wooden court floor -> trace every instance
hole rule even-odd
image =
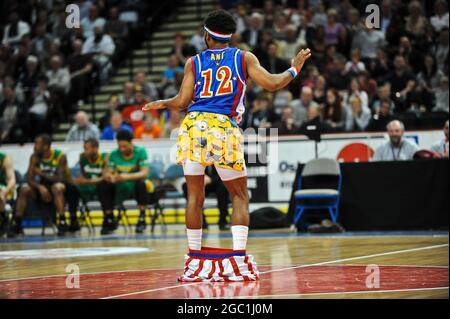
[[[259,281],[243,283],[178,283],[176,279],[180,275],[187,244],[182,226],[170,225],[166,233],[157,228],[155,233],[138,236],[121,232],[106,237],[82,235],[61,239],[31,235],[19,240],[0,239],[0,298],[449,298],[448,278],[449,244],[448,232],[380,233],[346,233],[342,235],[297,235],[285,230],[252,231],[248,244],[248,253],[254,256],[261,274]],[[231,233],[211,229],[205,234],[204,245],[215,247],[231,247]]]

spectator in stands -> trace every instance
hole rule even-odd
[[[18,45],[24,35],[30,33],[30,27],[28,23],[21,21],[17,12],[14,11],[9,14],[9,21],[10,23],[5,26],[2,44],[8,45],[14,47]]]
[[[309,107],[308,112],[308,116],[307,121],[306,121],[300,126],[299,131],[298,129],[299,134],[308,135],[309,127],[312,126],[320,126],[318,131],[322,132],[323,128],[322,129],[323,124],[321,118],[321,114],[320,107],[318,106],[313,105]]]
[[[268,94],[262,92],[258,94],[258,95],[254,101],[250,110],[247,111],[244,115],[242,127],[245,129],[250,127],[256,130],[256,129],[266,127],[270,127],[270,116],[269,112],[270,104],[272,103],[271,99]]]
[[[85,203],[89,201],[98,199],[100,198],[99,191],[99,185],[103,180],[103,171],[105,168],[108,161],[108,153],[99,152],[99,143],[97,139],[93,138],[89,138],[84,141],[83,148],[84,146],[84,152],[80,154],[79,160],[80,172],[80,176],[74,179],[77,190],[76,195],[78,202],[80,198]],[[117,228],[117,222],[111,211],[104,212],[103,224],[102,225],[101,234],[106,234],[110,233]]]
[[[439,154],[444,157],[449,158],[449,122],[448,119],[445,123],[443,130],[444,134],[444,138],[439,141],[436,142],[431,146],[431,150]]]
[[[249,20],[249,25],[246,29],[242,34],[242,40],[246,43],[252,48],[256,47],[260,40],[264,24],[264,18],[261,14],[257,12],[253,12],[250,17]]]
[[[176,75],[179,73],[183,73],[183,68],[179,66],[178,59],[178,58],[175,54],[171,54],[173,55],[170,55],[168,61],[168,65],[162,76],[161,85],[163,87],[167,85],[175,82]]]
[[[108,216],[112,216],[113,209],[115,203],[120,203],[127,199],[134,199],[137,201],[140,213],[136,227],[136,233],[141,233],[146,229],[145,214],[147,199],[147,191],[145,181],[148,175],[148,157],[146,149],[132,143],[133,136],[131,132],[127,130],[120,130],[117,135],[118,149],[111,152],[106,166],[103,172],[103,182],[99,184],[99,193],[103,211]],[[109,231],[114,230],[115,225],[108,224],[103,227]]]
[[[448,66],[449,44],[449,30],[448,26],[444,28],[443,28],[439,34],[437,44],[432,48],[432,52],[435,56],[437,61],[438,69],[445,73],[448,77]]]
[[[99,122],[99,129],[102,130],[109,125],[110,125],[110,122],[111,114],[115,112],[119,112],[119,100],[117,96],[115,95],[111,95],[108,101],[108,109],[100,119]]]
[[[136,139],[147,140],[155,139],[160,137],[161,131],[161,129],[159,125],[159,121],[158,117],[156,117],[151,113],[147,113],[144,120],[142,124],[135,129],[134,133]]]
[[[382,32],[367,26],[368,25],[363,24],[364,27],[359,30],[355,35],[353,39],[352,45],[352,49],[358,49],[360,53],[362,61],[367,65],[371,60],[376,58],[377,53],[379,49],[383,47],[385,43],[384,36]]]
[[[128,81],[123,84],[123,92],[118,96],[119,110],[119,111],[123,110],[127,106],[135,104],[135,85],[132,81]]]
[[[174,46],[170,54],[173,54],[177,56],[179,66],[184,67],[185,63],[186,63],[187,59],[196,54],[196,52],[195,48],[188,43],[185,43],[184,37],[181,33],[177,33],[176,35],[175,33],[175,41]]]
[[[27,104],[31,103],[33,98],[33,93],[38,84],[37,81],[39,74],[38,66],[39,62],[37,57],[30,55],[26,60],[26,67],[23,71],[19,76],[18,85],[23,92],[25,96],[25,100]]]
[[[272,42],[268,44],[267,49],[267,59],[261,61],[261,65],[266,68],[269,72],[274,73],[280,73],[287,69],[289,66],[284,60],[278,57],[278,45],[276,42]]]
[[[444,112],[449,113],[449,81],[447,76],[445,76],[441,78],[441,82],[439,87],[435,90],[435,99],[436,101],[435,106],[432,111],[434,112],[438,112],[440,111]]]
[[[206,49],[207,49],[206,42],[205,44],[204,37],[204,31],[203,24],[202,23],[199,27],[198,26],[197,33],[193,35],[190,41],[190,44],[195,48],[197,53],[198,53]]]
[[[345,106],[348,110],[346,112],[347,116],[345,128],[346,131],[355,131],[359,132],[361,131],[365,131],[368,125],[371,118],[371,113],[369,109],[363,107],[362,103],[361,98],[357,96],[354,96],[349,99],[349,104]]]
[[[331,88],[327,90],[326,96],[326,100],[325,105],[322,112],[322,120],[326,126],[326,130],[331,131],[344,131],[347,116],[346,112],[347,110],[343,107],[342,103],[342,99],[339,93],[336,89]]]
[[[313,40],[315,32],[315,30],[311,23],[310,24],[310,19],[309,15],[303,14],[299,15],[300,21],[300,25],[298,26],[297,41],[298,45],[302,47],[306,47],[310,46]]]
[[[117,64],[121,59],[123,57],[126,50],[126,46],[128,34],[128,25],[124,22],[119,19],[119,8],[116,6],[110,8],[109,13],[109,17],[105,24],[105,30],[104,28],[105,33],[111,36],[116,47],[116,52],[115,56],[117,57],[117,61],[113,61],[113,64]]]
[[[50,93],[48,90],[48,78],[44,75],[43,77],[42,75],[37,78],[38,86],[33,93],[33,97],[32,101],[31,106],[28,110],[28,125],[27,125],[29,137],[33,140],[36,136],[42,133],[50,133],[49,127],[47,125],[47,118],[49,111],[51,107],[50,97]]]
[[[157,100],[159,96],[158,97],[158,92],[156,87],[154,83],[149,81],[147,81],[146,74],[144,71],[140,70],[135,73],[135,79],[134,77],[135,82],[135,86],[140,86],[142,89],[144,95],[151,100]]]
[[[390,71],[392,67],[392,64],[388,57],[384,49],[380,49],[377,51],[377,55],[375,59],[370,60],[368,67],[368,70],[371,74],[372,78],[374,78],[377,82],[378,83],[383,83],[386,76]]]
[[[360,54],[358,49],[353,49],[351,52],[350,61],[348,61],[345,65],[345,71],[346,73],[351,75],[352,76],[356,76],[360,74],[362,72],[366,70],[365,65],[361,60],[360,62]]]
[[[343,28],[342,24],[338,21],[338,12],[334,9],[329,9],[327,12],[327,22],[325,25],[325,44],[328,45],[337,45],[339,42],[342,36]]]
[[[431,54],[426,54],[424,60],[422,70],[417,76],[418,91],[420,92],[422,104],[426,106],[430,110],[434,105],[434,93],[441,83],[441,79],[446,75],[440,70],[438,70],[436,61],[435,57]]]
[[[100,84],[105,84],[107,81],[110,73],[112,69],[111,59],[115,51],[115,45],[113,39],[108,34],[104,34],[104,30],[102,26],[95,26],[94,30],[94,34],[88,38],[83,45],[83,54],[91,54],[98,70],[99,76]]]
[[[371,119],[367,127],[368,132],[369,131],[383,131],[386,127],[388,123],[394,120],[394,117],[392,116],[391,109],[392,105],[390,99],[388,98],[384,98],[380,100],[380,102],[379,107]]]
[[[354,78],[352,78],[350,84],[350,88],[347,97],[347,101],[349,102],[351,98],[356,97],[360,99],[362,106],[362,108],[367,112],[368,110],[370,114],[369,103],[369,98],[368,93],[361,89],[361,87],[360,83],[357,77]]]
[[[34,148],[34,152],[31,156],[29,164],[26,183],[21,186],[15,208],[13,219],[8,231],[8,237],[14,237],[23,235],[22,218],[27,206],[28,200],[31,199],[42,203],[55,205],[58,217],[57,227],[59,236],[64,236],[69,230],[65,217],[65,210],[64,208],[66,200],[69,201],[74,188],[70,182],[69,170],[66,155],[58,149],[51,147],[51,138],[47,135],[41,135],[35,138]],[[79,227],[76,217],[76,204],[74,212],[73,206],[68,208],[71,213],[71,230],[76,231]]]
[[[376,149],[373,159],[373,161],[391,161],[408,160],[412,160],[414,155],[419,149],[417,145],[409,140],[403,138],[404,132],[404,127],[403,123],[397,120],[395,120],[390,122],[387,126],[388,133],[389,137],[389,141],[385,143]]]
[[[132,135],[132,129],[129,125],[124,122],[122,116],[120,112],[113,112],[110,118],[110,122],[111,124],[106,127],[105,128],[102,133],[101,138],[103,140],[115,140],[118,132],[123,130],[125,131],[129,131]]]
[[[308,109],[312,106],[314,107],[319,105],[313,100],[313,89],[308,86],[303,86],[301,92],[300,99],[293,100],[290,104],[293,110],[295,123],[299,126],[308,119]]]
[[[281,59],[282,57],[285,61],[290,62],[290,59],[297,54],[299,50],[300,44],[298,41],[297,34],[297,28],[292,24],[291,24],[287,26],[286,31],[286,40],[280,43],[282,54]]]
[[[299,126],[295,120],[294,119],[294,112],[292,107],[290,106],[285,106],[282,111],[282,115],[280,120],[273,123],[273,127],[278,129],[278,134],[281,135],[289,135],[298,134]]]
[[[287,38],[287,33],[288,19],[286,15],[282,13],[280,13],[276,16],[275,21],[273,25],[273,36],[274,40],[279,41],[285,41]]]
[[[0,151],[0,238],[5,234],[7,230],[8,220],[6,213],[6,205],[8,201],[12,200],[14,195],[16,183],[15,173],[14,171],[13,162],[10,156]]]
[[[427,25],[428,27],[428,22],[427,18],[423,15],[422,10],[423,12],[422,6],[419,1],[412,1],[408,7],[409,14],[406,18],[405,30],[412,38],[418,39],[424,35]]]
[[[0,143],[8,142],[15,143],[24,142],[25,136],[23,129],[24,129],[26,116],[26,110],[25,105],[18,101],[16,97],[16,91],[13,85],[7,85],[3,87],[3,100],[0,106]]]
[[[99,16],[99,10],[97,6],[98,5],[92,4],[90,7],[89,11],[89,15],[81,20],[81,26],[83,30],[83,35],[85,39],[87,39],[93,36],[94,36],[94,29],[97,27],[104,27],[106,20],[103,18]]]
[[[163,132],[161,133],[161,137],[170,138],[174,138],[176,139],[178,134],[178,130],[181,125],[184,114],[183,117],[180,111],[174,110],[170,110],[169,113],[169,118],[168,120],[162,128]]]
[[[142,110],[143,105],[144,105],[150,101],[142,94],[142,89],[138,86],[136,88],[135,99],[135,103],[126,107],[122,110],[122,117],[124,121],[125,121],[132,127],[133,131],[144,122],[144,113]],[[154,110],[155,114],[158,114],[156,109]]]
[[[49,80],[49,87],[52,91],[56,90],[61,91],[67,94],[70,88],[70,74],[68,69],[62,66],[61,56],[55,55],[50,58],[50,69],[46,73],[46,75]]]
[[[51,42],[52,42],[52,38],[48,32],[47,34],[47,29],[46,31],[47,25],[43,23],[38,25],[35,28],[35,35],[31,43],[31,53],[36,56],[37,56],[40,61],[43,61],[46,57],[49,51]]]
[[[348,89],[348,88],[350,81],[350,77],[345,70],[346,59],[343,56],[339,55],[335,58],[334,64],[334,68],[328,73],[327,82],[329,87],[335,88],[338,90],[343,90]]]
[[[327,83],[325,77],[321,75],[319,75],[316,79],[315,83],[315,87],[313,93],[313,99],[319,106],[323,107],[325,103],[326,95],[326,91]]]
[[[92,56],[82,53],[83,42],[79,39],[75,39],[72,44],[73,53],[67,58],[67,64],[70,74],[71,79],[70,84],[70,101],[76,105],[71,105],[67,111],[67,114],[77,109],[86,101],[90,86],[93,85],[91,76],[93,68]]]
[[[394,102],[399,109],[405,109],[405,101],[409,92],[411,92],[415,85],[415,78],[413,74],[409,71],[404,57],[400,55],[397,55],[394,60],[394,69],[388,74],[387,81],[390,83],[391,87],[392,96],[395,102]]]
[[[421,52],[417,48],[412,45],[410,38],[406,36],[402,36],[399,42],[399,46],[397,54],[403,56],[407,65],[409,66],[410,70],[414,73],[418,73],[422,67],[423,63],[423,56]]]
[[[89,117],[87,113],[83,111],[78,111],[75,116],[75,124],[71,127],[66,136],[66,142],[78,142],[85,141],[89,139],[93,139],[98,140],[100,137],[100,132],[97,126],[89,121]]]
[[[431,17],[431,21],[430,19],[431,24],[436,32],[440,32],[443,28],[447,27],[448,29],[449,25],[449,18],[448,5],[446,1],[444,0],[437,0],[434,5],[434,9],[435,15]]]

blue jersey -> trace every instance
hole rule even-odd
[[[201,111],[213,113],[223,114],[231,117],[242,116],[245,111],[245,92],[246,86],[245,55],[242,50],[235,48],[225,48],[221,49],[208,49],[191,58],[193,71],[195,78],[195,87],[193,97],[193,103],[188,107],[188,112],[195,111]]]

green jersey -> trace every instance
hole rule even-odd
[[[6,186],[7,182],[6,177],[6,172],[4,167],[4,163],[6,156],[6,154],[0,152],[0,185]]]
[[[118,149],[111,152],[108,162],[108,167],[112,168],[115,172],[120,173],[132,173],[137,172],[143,167],[148,166],[148,157],[146,149],[142,147],[134,145],[133,155],[129,159],[125,159],[122,155]]]
[[[81,153],[80,156],[79,163],[85,178],[92,179],[101,177],[103,169],[106,165],[107,153],[98,153],[97,161],[93,162],[89,161],[89,159],[83,154],[85,153]]]
[[[37,167],[45,174],[51,176],[55,176],[57,172],[57,169],[60,164],[62,158],[64,154],[61,150],[57,149],[51,149],[51,153],[50,157],[46,158],[42,158],[38,160],[38,162]],[[70,173],[68,165],[66,167],[66,178],[70,178]]]

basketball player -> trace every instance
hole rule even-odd
[[[77,232],[80,228],[76,215],[76,211],[77,205],[73,205],[73,190],[75,186],[71,182],[71,178],[66,155],[60,150],[51,146],[51,137],[45,134],[41,134],[35,138],[34,151],[30,158],[26,182],[21,186],[15,208],[14,216],[8,231],[8,237],[13,238],[24,234],[22,226],[22,218],[30,198],[41,203],[54,203],[59,219],[57,224],[58,232],[58,236],[63,236],[69,231]],[[66,199],[69,204],[70,220],[70,226],[66,223],[65,214],[65,207]]]
[[[14,190],[16,185],[16,181],[15,174],[13,166],[13,162],[10,156],[4,153],[0,152],[0,239],[7,230],[8,221],[5,210],[6,206],[8,200],[12,199],[14,195]]]
[[[234,251],[245,251],[247,242],[249,219],[247,181],[247,175],[242,147],[243,137],[238,126],[245,109],[245,91],[247,78],[251,78],[256,84],[269,91],[276,91],[286,86],[297,76],[306,60],[311,56],[310,49],[302,50],[292,59],[292,67],[279,74],[271,74],[261,66],[258,60],[252,53],[228,46],[233,33],[236,31],[236,22],[230,14],[222,9],[209,13],[204,22],[204,38],[208,49],[189,59],[184,66],[184,77],[179,94],[170,99],[154,101],[143,106],[144,111],[167,108],[175,110],[182,110],[188,107],[187,114],[180,128],[178,140],[177,162],[183,166],[188,192],[186,215],[187,238],[190,251],[201,251],[202,225],[202,210],[204,199],[205,166],[214,165],[231,196],[233,212],[231,218],[231,228]]]

